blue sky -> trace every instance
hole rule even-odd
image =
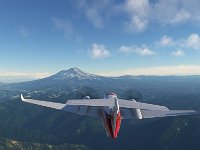
[[[159,0],[101,0],[97,1],[89,0],[34,0],[30,1],[24,0],[0,0],[0,81],[5,80],[10,78],[15,79],[19,78],[23,79],[40,78],[53,74],[61,70],[73,67],[77,67],[88,72],[104,75],[112,75],[114,76],[127,74],[138,75],[144,74],[145,75],[177,75],[200,74],[200,0]]]

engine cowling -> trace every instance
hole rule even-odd
[[[90,107],[86,106],[79,106],[78,110],[80,115],[86,115],[88,111],[88,108]],[[90,98],[90,96],[86,96],[82,99],[85,100],[89,100]]]
[[[132,109],[132,110],[134,113],[137,119],[142,119],[142,114],[140,109]],[[132,99],[132,101],[136,102],[136,100]]]
[[[82,99],[90,99],[90,96],[86,96]]]

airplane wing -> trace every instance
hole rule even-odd
[[[86,115],[94,117],[100,117],[101,113],[101,108],[99,107],[85,106],[75,105],[71,106],[73,105],[66,105],[66,104],[50,102],[37,100],[29,99],[25,99],[21,93],[21,99],[24,103],[25,102],[38,105],[51,108],[59,110],[61,110],[77,114],[82,115]]]
[[[66,105],[74,105],[89,106],[96,106],[98,107],[103,106],[101,107],[105,106],[109,106],[113,107],[115,105],[114,102],[115,102],[114,99],[91,99],[85,100],[85,99],[83,100],[68,100],[66,103]]]
[[[119,107],[122,108],[130,108],[139,109],[156,110],[170,110],[167,107],[163,106],[150,104],[137,102],[127,100],[119,99],[118,98]],[[103,106],[101,107],[105,106],[108,106],[113,107],[115,102],[115,100],[113,99],[92,99],[88,100],[68,100],[66,104],[67,105],[74,105],[91,106]]]
[[[143,103],[134,101],[119,99],[118,100],[120,108],[133,108],[138,109],[153,110],[163,110],[161,111],[165,110],[169,110],[167,107],[158,105]]]
[[[65,109],[68,105],[68,107],[75,106],[80,106],[97,107],[103,107],[108,106],[113,107],[115,104],[115,100],[113,99],[98,99],[80,100],[69,100],[65,103],[67,104],[56,103],[52,102],[42,101],[30,99],[24,99],[22,94],[21,97],[22,101],[34,104],[48,107],[56,109],[63,109],[65,106]],[[168,110],[168,108],[164,106],[162,106],[150,104],[143,103],[132,101],[120,99],[118,99],[120,109],[121,108],[131,108],[138,109],[155,110]]]
[[[141,110],[142,118],[149,118],[164,117],[174,116],[187,115],[200,114],[200,112],[195,110],[168,110],[164,111],[156,110]],[[137,119],[136,114],[135,116],[135,111],[134,111],[131,109],[121,109],[120,111],[123,119]]]
[[[21,93],[21,99],[24,103],[25,102],[29,103],[43,106],[52,108],[60,110],[61,109],[65,107],[65,104],[59,103],[50,102],[37,100],[29,99],[25,99]]]
[[[145,110],[141,110],[141,112],[143,116],[143,118],[148,118],[163,117],[173,116],[188,115],[199,114],[200,112],[199,112],[195,110],[177,110],[161,111],[153,111]]]
[[[86,115],[96,117],[100,117],[101,115],[101,111],[102,107],[107,106],[114,106],[114,99],[100,99],[80,100],[68,100],[66,104],[50,102],[37,100],[29,99],[24,99],[23,95],[21,95],[21,100],[25,102],[51,108],[65,111],[81,115]],[[123,119],[137,119],[135,114],[134,113],[133,109],[140,109],[142,116],[142,118],[148,118],[163,117],[174,116],[185,115],[198,114],[200,113],[199,111],[191,110],[169,110],[167,107],[163,106],[156,105],[143,103],[119,99],[119,103],[121,115],[122,115]]]

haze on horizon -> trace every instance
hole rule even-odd
[[[127,75],[200,75],[200,25],[200,0],[194,0],[117,0],[119,1],[109,0],[94,1],[90,0],[78,1],[68,0],[56,1],[42,0],[29,1],[23,0],[14,1],[8,0],[4,0],[0,2],[0,17],[1,21],[0,26],[0,82],[10,80],[14,81],[23,80],[23,81],[41,78],[49,76],[61,70],[65,70],[75,66],[87,72],[100,75],[114,76]]]

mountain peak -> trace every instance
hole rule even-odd
[[[80,74],[89,74],[76,67],[73,68],[71,68],[67,70],[63,70],[63,72],[67,73]]]
[[[76,67],[73,68],[71,68],[67,70],[63,70],[52,76],[51,77],[51,78],[58,79],[65,79],[74,78],[83,79],[87,79],[92,77],[96,77],[97,76],[83,71],[80,69]]]

